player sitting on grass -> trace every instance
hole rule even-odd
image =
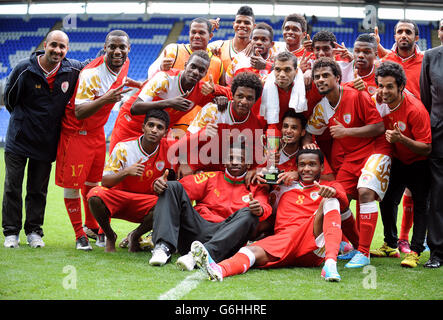
[[[337,271],[336,260],[342,236],[341,225],[340,209],[349,206],[345,191],[339,183],[332,181],[324,181],[320,179],[324,158],[322,152],[317,149],[305,149],[298,152],[297,159],[299,178],[294,183],[294,188],[283,195],[279,203],[274,230],[274,234],[241,249],[232,257],[218,263],[215,263],[205,246],[197,241],[192,242],[191,251],[197,265],[206,272],[211,280],[222,281],[224,277],[244,273],[254,265],[259,268],[299,266],[304,267],[310,266],[315,267],[325,262],[321,275],[328,281],[340,281],[340,276]]]
[[[95,187],[87,194],[90,210],[106,235],[105,248],[106,253],[115,251],[115,244],[117,236],[111,227],[110,218],[117,218],[141,224],[128,235],[129,244],[129,251],[140,251],[138,240],[140,236],[152,229],[152,209],[155,205],[158,198],[153,189],[153,181],[159,177],[165,175],[172,165],[168,160],[168,150],[173,141],[169,141],[165,137],[169,124],[169,116],[165,110],[153,109],[147,112],[143,128],[144,134],[138,138],[119,142],[114,148],[104,169],[102,181],[102,186]]]

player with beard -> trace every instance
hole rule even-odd
[[[291,267],[295,266],[306,267],[316,267],[324,263],[321,274],[326,281],[340,281],[341,278],[337,271],[337,257],[342,233],[340,227],[340,209],[348,206],[348,201],[343,187],[335,181],[322,181],[320,177],[323,167],[323,156],[320,150],[304,150],[298,151],[297,162],[299,177],[295,184],[294,188],[284,194],[280,201],[277,212],[274,234],[241,248],[234,256],[220,262],[213,259],[211,252],[207,250],[207,246],[198,241],[193,242],[191,249],[196,264],[206,272],[210,280],[221,281],[226,277],[244,273],[252,267],[263,268]]]

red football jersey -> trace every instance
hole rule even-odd
[[[268,195],[267,188],[262,185],[251,185],[249,189],[246,186],[244,176],[240,177],[231,177],[228,172],[215,171],[217,172],[203,172],[198,174],[186,176],[180,180],[190,199],[197,202],[194,207],[205,220],[212,222],[221,222],[237,211],[248,206],[250,201],[249,194],[252,193],[254,199],[259,201],[264,211],[263,215],[260,218],[261,222],[271,215],[272,209],[268,202]]]
[[[397,124],[402,134],[416,141],[430,144],[432,141],[430,121],[430,117],[428,112],[420,100],[412,95],[405,93],[403,96],[403,101],[395,109],[390,109],[386,104],[378,105],[378,107],[383,116],[384,123],[387,130],[394,130],[394,124]],[[406,164],[410,164],[416,161],[425,160],[427,157],[415,153],[400,142],[393,143],[393,156]]]

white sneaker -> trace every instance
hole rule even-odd
[[[162,243],[156,245],[154,249],[152,251],[152,256],[150,260],[149,259],[149,264],[153,266],[161,266],[167,263],[171,256],[171,255],[167,246]]]
[[[202,243],[198,241],[194,241],[191,245],[191,253],[195,262],[197,266],[205,272],[211,281],[223,281],[223,275],[221,267],[214,261],[207,250]]]
[[[178,258],[176,262],[176,265],[180,270],[185,271],[193,271],[195,266],[195,262],[191,252],[189,252],[189,253]]]
[[[105,247],[106,245],[106,238],[104,234],[100,234],[97,236],[96,243],[95,241],[96,246],[101,247]]]
[[[76,249],[79,250],[89,251],[92,250],[92,246],[90,245],[89,241],[86,236],[83,235],[83,236],[76,240]]]
[[[31,247],[32,248],[37,248],[44,247],[45,245],[40,235],[34,232],[33,232],[27,235],[27,242]]]
[[[4,246],[4,247],[9,248],[19,248],[19,235],[10,235],[5,237]]]

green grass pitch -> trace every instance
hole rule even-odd
[[[46,248],[32,249],[26,244],[26,237],[22,231],[20,235],[21,244],[19,249],[8,249],[3,247],[4,236],[0,237],[2,244],[0,248],[0,300],[159,300],[163,299],[184,300],[437,300],[443,299],[443,268],[435,270],[426,269],[421,266],[429,257],[429,252],[423,252],[420,261],[421,265],[414,269],[405,269],[400,266],[401,259],[389,258],[372,258],[370,267],[356,270],[348,270],[344,268],[344,262],[338,262],[338,269],[343,281],[336,283],[326,283],[320,276],[321,268],[288,268],[268,270],[253,269],[245,274],[225,279],[220,283],[207,281],[198,270],[191,272],[183,272],[176,269],[175,262],[178,256],[174,255],[171,262],[162,267],[153,267],[148,264],[151,252],[130,253],[125,249],[117,248],[117,253],[106,253],[92,242],[94,249],[90,252],[81,252],[75,249],[74,233],[64,206],[62,189],[54,184],[54,165],[49,188],[44,227]],[[136,225],[120,220],[113,220],[112,224],[120,240]],[[380,216],[372,247],[377,247],[383,244],[382,225]],[[3,198],[4,169],[4,151],[0,148],[0,197]],[[401,207],[398,214],[401,221]]]

